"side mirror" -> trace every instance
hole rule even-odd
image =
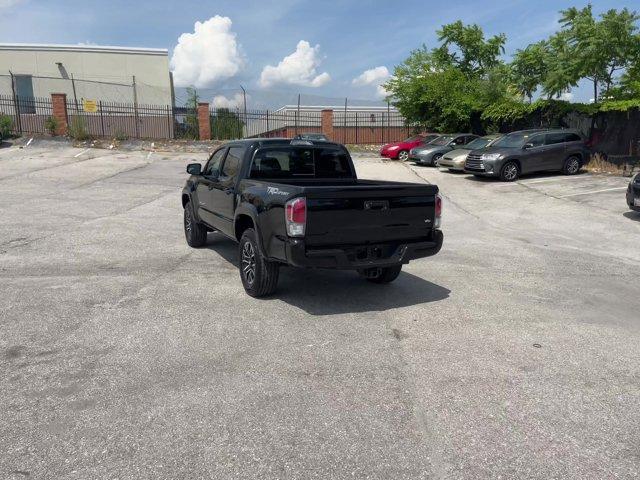
[[[191,174],[192,175],[201,175],[202,169],[202,167],[200,163],[192,163],[187,165],[186,169],[187,173]]]
[[[535,146],[531,143],[527,143],[523,145],[522,149],[525,150],[533,148]]]

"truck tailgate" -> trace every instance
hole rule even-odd
[[[306,242],[308,246],[337,245],[358,245],[418,239],[424,239],[432,229],[435,215],[435,197],[438,192],[437,186],[429,185],[384,183],[379,185],[365,180],[362,184],[333,188],[324,193],[322,187],[306,189],[307,215]]]

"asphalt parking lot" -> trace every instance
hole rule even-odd
[[[437,183],[443,192],[445,245],[438,256],[410,263],[393,285],[371,285],[349,272],[284,270],[275,296],[260,301],[244,294],[235,263],[236,244],[210,233],[207,248],[191,249],[184,242],[180,196],[187,162],[206,159],[204,154],[84,149],[35,141],[29,148],[0,148],[0,406],[0,477],[5,478],[542,478],[637,478],[640,474],[640,214],[628,213],[623,196],[628,179],[586,175],[574,177],[543,175],[508,184],[358,155],[355,160],[360,177]]]

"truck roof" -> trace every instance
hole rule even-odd
[[[303,145],[326,146],[342,148],[345,148],[344,145],[336,142],[330,142],[321,140],[301,139],[279,138],[261,138],[251,138],[228,141],[226,144],[243,145],[250,145],[257,144],[263,146],[271,144],[276,145]]]

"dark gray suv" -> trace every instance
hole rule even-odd
[[[504,181],[515,181],[523,174],[546,171],[561,171],[568,175],[576,174],[589,159],[590,152],[586,145],[584,140],[578,133],[568,130],[527,130],[510,133],[486,148],[470,152],[465,162],[464,170],[477,176],[485,176],[498,177]]]

